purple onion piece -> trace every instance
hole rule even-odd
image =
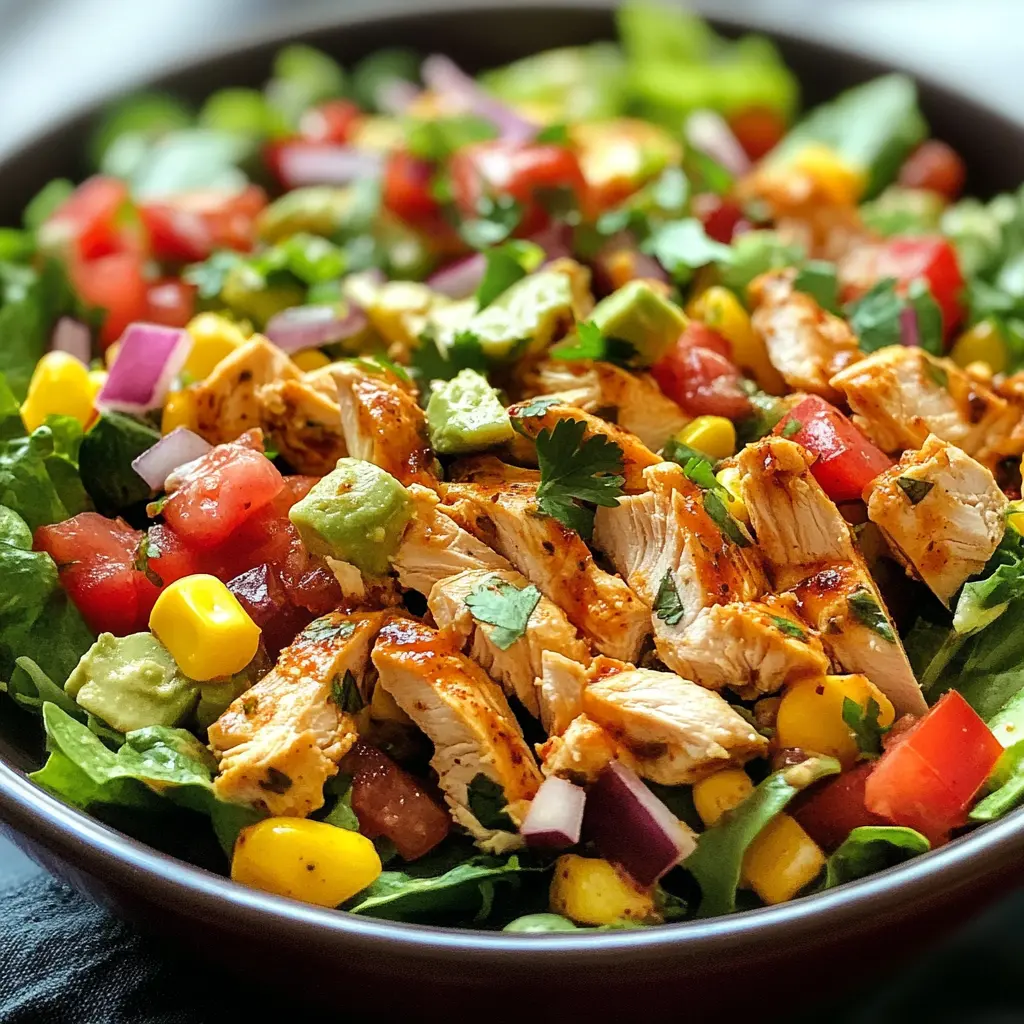
[[[579,842],[583,820],[586,797],[585,790],[561,778],[551,776],[543,782],[533,800],[521,827],[520,832],[530,846],[554,849],[564,849],[575,845]]]
[[[468,298],[474,294],[482,281],[486,268],[486,257],[481,253],[477,253],[447,265],[433,274],[425,281],[431,290],[455,300]]]
[[[900,317],[901,341],[904,346],[916,347],[920,346],[920,337],[917,313],[913,305],[907,303],[900,311]]]
[[[51,350],[60,351],[72,356],[88,366],[91,358],[92,343],[91,332],[87,325],[70,317],[64,316],[57,321],[51,336]]]
[[[688,117],[685,127],[685,137],[690,144],[720,164],[733,175],[738,177],[750,170],[751,161],[729,126],[721,115],[711,110],[698,110]]]
[[[107,379],[96,400],[96,407],[130,413],[141,413],[161,406],[174,379],[182,370],[192,346],[192,339],[186,330],[161,325],[139,322],[128,325],[121,336],[117,357],[109,371]]]
[[[673,814],[644,784],[633,771],[616,761],[606,769],[588,791],[584,819],[584,836],[593,840],[602,856],[620,867],[640,885],[646,887],[652,885],[691,852],[694,846]]]
[[[282,148],[279,155],[278,170],[283,184],[287,189],[316,185],[345,185],[362,178],[377,178],[382,174],[384,159],[382,154],[343,145],[328,146],[320,143],[308,145],[298,143]]]
[[[563,221],[552,220],[546,227],[530,236],[528,240],[541,247],[545,251],[546,262],[572,256],[572,227]]]
[[[306,349],[319,347],[348,340],[357,335],[367,327],[367,318],[361,309],[350,303],[347,308],[341,311],[333,305],[314,305],[294,307],[274,315],[267,323],[264,333],[277,347],[290,354]]]
[[[400,79],[389,79],[381,84],[376,91],[374,97],[376,105],[381,112],[393,116],[403,116],[422,92],[414,83]]]
[[[206,440],[185,427],[177,427],[162,438],[154,445],[135,458],[131,464],[136,473],[155,491],[163,489],[167,479],[174,471],[206,454],[212,447]]]

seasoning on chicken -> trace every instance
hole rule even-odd
[[[449,466],[446,479],[453,482],[466,483],[497,484],[513,482],[539,483],[540,475],[539,470],[510,465],[493,455],[485,454],[458,459]]]
[[[468,570],[504,571],[512,568],[507,560],[460,526],[445,512],[436,493],[422,486],[414,484],[407,489],[414,506],[414,515],[403,536],[392,562],[401,586],[428,596],[437,582]]]
[[[636,766],[630,752],[605,729],[585,714],[579,713],[567,726],[561,734],[551,735],[547,741],[538,745],[537,751],[542,760],[542,770],[545,776],[556,776],[583,785],[594,781],[611,762],[618,761],[635,770]]]
[[[378,682],[435,745],[431,764],[439,776],[439,784],[455,821],[466,828],[482,849],[499,854],[523,845],[516,829],[543,779],[503,693],[479,666],[458,651],[452,636],[408,619],[396,619],[382,629],[371,656],[379,675]]]
[[[795,269],[766,273],[753,281],[747,292],[753,305],[751,324],[764,340],[770,361],[790,387],[810,392],[834,401],[838,394],[830,384],[831,377],[862,357],[857,341],[846,321],[823,310],[812,296],[794,289]]]
[[[1003,458],[1020,455],[1024,448],[1024,433],[1014,431],[1022,417],[1019,409],[947,359],[936,358],[920,348],[897,345],[882,348],[832,378],[831,385],[842,393],[855,415],[854,420],[875,443],[889,454],[922,447],[930,433],[951,443],[990,468]]]
[[[534,440],[543,431],[553,432],[557,423],[563,420],[582,421],[585,425],[581,443],[595,436],[603,436],[616,445],[622,453],[623,463],[622,473],[625,479],[624,488],[627,493],[637,493],[647,489],[642,472],[648,467],[656,464],[661,460],[642,443],[638,437],[606,421],[572,406],[549,401],[530,400],[509,407],[508,412],[517,431]]]
[[[339,404],[331,397],[313,386],[305,375],[303,379],[276,380],[259,388],[260,422],[277,450],[298,473],[322,476],[333,470],[339,458],[349,455],[342,428]]]
[[[281,653],[273,670],[232,703],[208,731],[210,746],[219,762],[219,773],[214,783],[217,796],[225,801],[248,804],[265,809],[272,815],[305,816],[323,806],[323,783],[337,772],[337,764],[357,738],[356,721],[345,709],[345,687],[359,687],[369,666],[370,646],[390,613],[380,612],[347,614],[334,612],[315,620]]]
[[[651,627],[648,609],[622,579],[600,569],[580,536],[538,511],[535,486],[525,483],[494,485],[452,483],[443,486],[444,510],[461,526],[504,557],[559,607],[599,652],[634,661]]]
[[[231,441],[247,430],[262,426],[262,404],[258,395],[261,388],[274,382],[297,381],[301,379],[301,372],[287,355],[261,335],[256,335],[217,363],[212,373],[204,380],[192,388],[197,432],[213,445]]]
[[[898,465],[880,475],[873,481],[867,501],[869,518],[881,528],[893,552],[911,574],[923,580],[946,606],[968,577],[982,571],[1003,535],[1008,501],[989,470],[956,447],[931,434],[920,450],[905,452]]]
[[[543,674],[542,659],[546,653],[556,653],[585,664],[590,662],[590,651],[560,608],[537,592],[525,577],[514,571],[470,570],[437,582],[429,593],[428,607],[438,627],[454,633],[461,638],[467,654],[498,682],[509,696],[514,695],[535,718],[541,714],[535,680]],[[522,624],[521,635],[512,637],[506,625],[492,622],[481,613],[474,612],[474,597],[496,593],[495,587],[513,588],[520,593],[531,590],[537,602]]]
[[[590,660],[589,651],[585,663],[581,660],[574,660],[554,651],[546,650],[541,653],[541,673],[535,681],[541,724],[549,736],[556,736],[565,731],[582,710],[582,693],[587,681],[587,666]]]

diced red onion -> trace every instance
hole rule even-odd
[[[433,274],[425,282],[431,290],[455,300],[468,298],[475,293],[483,278],[486,268],[486,258],[481,252],[449,264]]]
[[[711,110],[697,110],[686,120],[685,133],[688,142],[724,167],[735,176],[743,175],[751,168],[751,161],[727,123],[721,115]]]
[[[274,315],[268,322],[264,331],[265,336],[286,353],[294,353],[305,349],[318,347],[347,340],[359,334],[368,325],[364,312],[353,304],[349,304],[347,310],[341,313],[332,305],[314,305],[293,307]]]
[[[343,145],[327,145],[323,143],[307,143],[298,141],[282,146],[278,154],[276,168],[283,186],[287,189],[316,185],[345,185],[359,179],[379,177],[383,170],[384,156],[379,153]]]
[[[572,227],[564,222],[553,219],[548,226],[530,236],[528,240],[539,246],[544,250],[547,262],[572,256]]]
[[[381,112],[394,116],[404,115],[420,94],[421,90],[411,82],[400,79],[389,79],[381,84],[375,92],[374,97],[376,105]]]
[[[561,778],[551,776],[543,782],[533,800],[520,829],[521,834],[530,846],[554,849],[563,849],[578,844],[580,837],[587,793],[581,788]]]
[[[502,139],[512,142],[525,142],[534,138],[538,129],[536,125],[524,118],[500,101],[486,92],[469,76],[447,57],[435,54],[426,58],[422,66],[422,78],[428,88],[442,96],[448,96],[459,101],[469,111],[493,123],[498,129]]]
[[[174,379],[180,372],[186,361],[193,342],[190,336],[184,329],[139,322],[128,325],[120,338],[117,358],[110,369],[105,383],[96,400],[96,407],[130,413],[142,413],[161,406]]]
[[[51,349],[69,354],[88,366],[91,355],[91,332],[86,324],[67,316],[63,316],[57,321],[51,336]]]
[[[905,346],[918,347],[920,343],[920,337],[917,313],[914,307],[908,303],[900,311],[901,342]]]
[[[593,841],[604,858],[618,865],[640,885],[650,886],[688,855],[694,847],[676,817],[644,784],[633,771],[616,761],[603,772],[588,791],[584,821],[584,835]]]
[[[163,489],[166,481],[172,472],[207,453],[212,447],[206,440],[185,427],[177,427],[162,438],[155,444],[134,459],[131,464],[136,473],[155,491]]]

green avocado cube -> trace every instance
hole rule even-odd
[[[431,444],[436,451],[443,454],[455,454],[481,450],[513,439],[515,435],[510,418],[494,390],[483,375],[473,369],[464,369],[452,379],[441,384],[432,391],[426,410]]]
[[[568,273],[558,270],[543,270],[520,279],[470,320],[468,327],[478,338],[484,354],[490,359],[502,359],[521,353],[537,353],[547,348],[563,329],[573,323],[574,296],[572,279]]]
[[[171,655],[155,636],[147,631],[120,637],[104,632],[82,657],[65,684],[65,690],[83,708],[117,730],[125,733],[150,726],[176,726],[186,719],[196,704],[199,692],[198,684],[181,673]]]
[[[390,560],[413,513],[412,504],[407,491],[394,477],[370,462],[352,458],[341,458],[334,470],[320,480],[289,512],[290,519],[299,531],[302,541],[313,554],[332,557],[352,564],[366,574],[378,576],[387,573]]]
[[[687,320],[682,310],[644,281],[635,279],[599,302],[593,309],[591,319],[605,338],[612,338],[628,342],[636,352],[635,361],[637,365],[653,365],[670,350],[686,327]]]

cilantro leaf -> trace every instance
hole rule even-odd
[[[945,368],[930,360],[925,359],[925,369],[929,376],[936,385],[944,389],[948,388],[948,373]]]
[[[896,638],[888,619],[875,597],[867,588],[862,586],[849,595],[848,604],[851,612],[858,621],[876,633],[890,643],[896,643]]]
[[[589,502],[607,507],[615,507],[623,490],[623,455],[619,446],[599,434],[585,439],[586,423],[575,420],[560,420],[552,431],[542,430],[536,440],[541,481],[536,492],[539,510],[588,539],[592,534],[594,512],[577,502]]]
[[[469,330],[456,333],[446,351],[441,351],[432,332],[426,331],[420,336],[418,346],[411,351],[409,371],[421,384],[434,380],[450,380],[464,369],[473,369],[486,376],[488,368],[487,359],[477,335]]]
[[[933,489],[934,483],[924,480],[917,479],[910,477],[902,476],[897,478],[896,483],[905,494],[911,505],[916,505],[926,497],[929,492]]]
[[[685,610],[676,585],[671,572],[667,572],[660,583],[654,606],[656,616],[670,626],[675,626],[681,621],[685,614]]]
[[[406,145],[409,151],[419,159],[439,163],[445,161],[456,151],[469,144],[495,138],[497,133],[493,124],[486,119],[469,114],[428,120],[410,119],[406,126]]]
[[[332,616],[328,615],[313,621],[304,629],[300,635],[304,639],[316,642],[325,640],[338,639],[346,639],[352,636],[355,630],[355,624],[349,621],[335,621]]]
[[[889,730],[879,724],[880,706],[873,696],[869,698],[866,707],[862,706],[849,697],[844,697],[842,708],[842,719],[854,734],[862,759],[875,759],[882,754],[882,738]]]
[[[904,305],[903,301],[896,291],[896,281],[891,278],[885,278],[877,283],[861,297],[847,306],[846,311],[850,326],[857,338],[861,350],[869,353],[888,346],[900,344],[902,339],[901,315]]]
[[[485,253],[486,265],[484,274],[476,293],[477,302],[481,310],[487,307],[516,282],[537,269],[544,260],[544,251],[534,243],[520,240],[511,240],[502,245],[488,249]]]
[[[836,315],[840,311],[838,278],[835,264],[821,260],[811,260],[804,264],[798,271],[793,284],[794,289],[807,294],[814,298],[821,308]]]
[[[916,278],[909,284],[906,297],[907,309],[912,310],[915,317],[918,345],[926,351],[934,355],[941,356],[943,352],[943,318],[941,310],[933,296],[930,287],[924,279]]]
[[[781,434],[784,438],[791,438],[801,430],[803,426],[802,422],[795,418],[790,418],[783,427]]]
[[[467,800],[470,811],[483,827],[498,830],[516,831],[515,827],[505,810],[508,801],[501,786],[483,773],[478,773],[467,786]]]
[[[492,575],[465,598],[465,603],[476,620],[494,627],[488,634],[490,640],[501,650],[506,650],[525,635],[529,619],[541,598],[539,590],[531,584],[521,589],[498,576]]]
[[[505,241],[514,231],[521,221],[523,212],[520,204],[510,197],[501,196],[496,198],[484,197],[479,201],[477,208],[478,217],[465,220],[459,225],[459,232],[464,241],[472,248],[481,250]]]
[[[605,337],[598,326],[591,321],[577,323],[577,340],[575,344],[570,341],[550,349],[550,354],[553,358],[566,361],[585,360],[601,360],[628,367],[636,360],[637,352],[634,344],[619,338]]]
[[[705,490],[715,490],[726,492],[726,488],[718,481],[714,474],[713,468],[709,460],[703,454],[689,458],[683,467],[684,476]]]
[[[709,490],[704,493],[703,505],[705,510],[718,527],[726,539],[742,547],[750,546],[751,541],[740,525],[729,512],[720,493],[713,490]]]
[[[692,272],[712,262],[729,259],[731,255],[730,248],[710,238],[699,220],[691,217],[669,222],[656,228],[640,247],[642,251],[655,257],[668,273],[679,282],[684,283],[690,279]]]
[[[807,632],[792,620],[785,617],[772,614],[769,617],[775,627],[787,635],[800,640],[805,640],[807,637]]]
[[[543,128],[535,135],[534,142],[538,143],[556,145],[567,145],[569,141],[569,136],[567,126],[563,123],[554,123]]]
[[[134,568],[145,575],[148,580],[156,587],[161,587],[165,584],[163,579],[150,565],[150,559],[155,558],[159,559],[162,554],[160,547],[151,539],[147,532],[141,539],[137,547],[134,560]]]
[[[689,445],[674,438],[669,438],[661,452],[662,458],[668,461],[675,462],[683,467],[692,459],[708,461],[710,457],[705,453]]]
[[[331,684],[330,699],[345,713],[354,715],[363,709],[365,703],[359,690],[357,682],[351,670],[346,670],[340,682],[336,677]]]
[[[539,396],[517,404],[514,408],[513,421],[529,418],[544,416],[550,408],[561,403],[561,399],[556,396]]]

